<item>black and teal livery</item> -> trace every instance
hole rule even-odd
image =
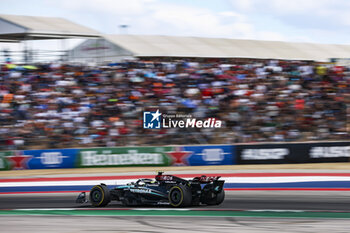
[[[112,201],[119,201],[126,206],[153,205],[170,205],[176,207],[183,207],[203,204],[212,205],[218,205],[223,202],[225,195],[223,187],[225,181],[219,180],[220,176],[210,177],[204,176],[196,177],[190,180],[186,180],[176,176],[170,175],[164,175],[161,171],[155,177],[155,179],[140,179],[135,182],[110,189],[104,184],[96,185],[90,190],[89,199],[92,205],[97,207],[101,207],[105,206]],[[77,201],[79,203],[83,203],[87,202],[85,191],[78,196]]]

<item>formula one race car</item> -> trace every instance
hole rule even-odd
[[[204,176],[196,177],[190,180],[186,180],[172,175],[163,175],[163,172],[158,172],[154,179],[140,179],[135,182],[109,189],[105,184],[96,185],[90,190],[89,199],[92,205],[96,207],[102,207],[107,205],[111,201],[119,201],[126,206],[149,205],[170,205],[174,207],[182,207],[193,206],[202,204],[213,205],[219,205],[224,201],[225,195],[223,187],[224,183],[224,180],[219,180],[220,176]],[[81,192],[76,201],[78,203],[84,203],[88,202],[85,192]]]

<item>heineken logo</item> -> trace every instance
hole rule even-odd
[[[163,159],[163,155],[160,153],[149,153],[139,152],[136,150],[131,149],[126,151],[128,153],[115,153],[111,150],[105,150],[101,151],[93,150],[81,151],[81,166],[96,166],[117,165],[144,165],[155,164],[155,165],[164,163]]]
[[[0,169],[4,169],[5,167],[4,161],[2,156],[1,158],[0,156]]]

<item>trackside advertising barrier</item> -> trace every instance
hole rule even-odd
[[[235,158],[235,153],[234,146],[224,145],[214,145],[212,146],[185,146],[184,145],[183,150],[189,153],[187,159],[186,158],[187,165],[193,166],[216,165],[231,165],[236,163]]]
[[[157,147],[127,147],[105,148],[98,148],[80,149],[79,153],[79,157],[77,161],[77,167],[101,167],[136,166],[168,166],[172,165],[177,166],[189,165],[187,166],[206,165],[228,165],[233,164],[234,159],[232,146],[226,145],[212,145],[208,146],[179,146]]]
[[[331,142],[299,143],[283,143],[251,144],[229,145],[196,145],[176,146],[124,147],[102,148],[66,149],[58,149],[11,151],[4,151],[0,152],[0,170],[39,169],[102,167],[150,166],[195,166],[218,165],[251,164],[266,164],[299,163],[334,162],[346,162],[350,161],[350,141],[348,142]]]
[[[130,166],[169,166],[171,163],[171,159],[167,156],[167,152],[172,151],[172,147],[118,147],[114,148],[98,148],[80,149],[79,153],[78,162],[75,167],[107,167]]]
[[[0,152],[0,171],[3,170],[10,170],[11,168],[12,163],[11,162],[11,156],[13,156],[13,152],[11,151],[4,151]]]
[[[75,168],[76,160],[79,149],[51,149],[47,150],[26,150],[22,151],[22,156],[27,160],[26,165],[28,169],[38,169],[61,168]]]
[[[309,161],[307,162],[349,162],[350,156],[350,142],[335,142],[331,143],[315,143],[306,145],[306,150],[309,156]]]
[[[40,169],[61,168],[74,168],[97,167],[115,167],[138,166],[187,166],[210,165],[228,165],[235,164],[234,146],[228,145],[206,145],[204,146],[169,146],[147,147],[125,147],[103,148],[66,149],[29,150],[17,151],[8,151],[0,152],[0,170]]]
[[[295,143],[285,144],[281,143],[271,144],[257,144],[237,145],[236,148],[237,164],[270,164],[293,163],[307,163],[330,162],[348,162],[350,157],[350,142],[334,142],[324,143],[318,142],[316,143]]]
[[[61,168],[75,168],[75,162],[77,155],[78,149],[50,149],[46,150],[32,150],[14,151],[10,151],[0,152],[0,170],[11,170],[34,169],[38,169]]]

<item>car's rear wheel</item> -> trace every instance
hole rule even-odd
[[[110,193],[106,185],[95,185],[90,191],[90,201],[93,206],[98,207],[103,207],[107,205],[111,200],[110,195]]]
[[[215,195],[214,193],[210,193],[212,194],[213,197],[210,197],[211,195],[207,195],[206,197],[202,199],[202,203],[209,205],[218,205],[222,203],[224,201],[225,195],[224,189],[223,188],[220,192]]]
[[[169,203],[174,207],[185,207],[191,205],[192,197],[191,189],[185,185],[179,184],[180,185],[173,186],[170,190],[168,195]]]

